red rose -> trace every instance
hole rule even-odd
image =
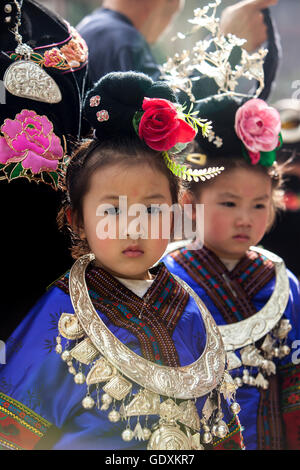
[[[164,99],[148,98],[144,98],[142,107],[145,112],[143,114],[139,124],[139,136],[152,149],[160,151],[167,151],[173,147],[178,143],[186,143],[190,142],[194,139],[196,132],[193,127],[178,117],[178,112],[174,104],[169,101]]]

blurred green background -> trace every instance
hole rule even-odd
[[[292,98],[295,93],[296,82],[298,79],[300,85],[300,65],[298,49],[300,42],[300,0],[279,0],[277,5],[271,7],[272,15],[276,22],[281,38],[283,54],[280,67],[277,78],[276,85],[269,99],[272,102],[282,98]],[[186,4],[184,10],[177,18],[173,25],[170,29],[153,49],[154,55],[161,64],[168,56],[172,56],[177,50],[182,48],[189,49],[191,45],[188,40],[171,42],[171,38],[179,31],[184,32],[189,29],[188,19],[193,17],[193,9],[209,4],[209,0],[186,0]],[[40,0],[44,5],[58,13],[70,22],[71,25],[76,26],[83,17],[97,7],[101,6],[101,0]],[[218,16],[220,16],[221,10],[227,6],[239,2],[231,0],[222,0],[222,3],[218,9]],[[193,36],[193,42],[197,38]],[[296,88],[300,88],[299,84]]]

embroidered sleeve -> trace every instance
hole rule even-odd
[[[0,392],[0,448],[15,450],[33,450],[39,442],[45,436],[52,425],[51,423],[21,403]]]
[[[282,367],[279,372],[281,379],[281,406],[283,419],[285,427],[287,449],[300,450],[300,364],[289,364]]]

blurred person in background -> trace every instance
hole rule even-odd
[[[275,102],[274,105],[278,110],[281,117],[283,145],[279,153],[279,161],[288,163],[288,171],[284,185],[286,210],[280,214],[280,217],[270,232],[266,234],[261,243],[266,248],[277,253],[284,258],[288,268],[293,271],[296,276],[300,279],[300,254],[299,250],[300,230],[300,103],[299,99],[282,99]]]
[[[89,74],[91,82],[95,82],[105,74],[114,71],[125,71],[132,70],[145,73],[155,80],[159,78],[161,73],[158,65],[151,51],[150,47],[155,44],[172,23],[177,14],[184,9],[185,0],[104,0],[101,6],[82,19],[77,28],[81,35],[86,40],[89,50]],[[247,40],[246,48],[250,53],[267,40],[267,28],[262,10],[276,4],[278,0],[245,0],[226,8],[223,12],[221,18],[221,28],[225,34],[230,32]]]

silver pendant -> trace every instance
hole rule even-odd
[[[70,352],[71,356],[78,361],[87,365],[91,363],[99,354],[98,351],[93,345],[89,338],[85,338],[85,339],[76,345]]]
[[[262,355],[260,355],[259,350],[253,345],[249,345],[241,350],[241,358],[244,365],[258,367],[262,366],[264,359]]]
[[[66,338],[72,340],[78,339],[83,337],[84,335],[84,331],[79,322],[77,318],[74,314],[64,313],[63,312],[59,320],[58,327],[60,334]]]
[[[19,60],[10,65],[5,72],[3,80],[4,81],[4,85],[8,92],[15,96],[53,104],[58,103],[63,99],[59,88],[53,78],[49,75],[39,66],[30,60]]]
[[[230,370],[238,368],[242,365],[242,363],[238,356],[233,352],[235,351],[227,351],[227,361],[228,365],[227,369]]]
[[[174,425],[166,424],[162,424],[152,435],[147,446],[147,450],[190,450],[192,449],[190,440],[185,433],[180,430],[178,426]]]
[[[122,408],[122,413],[125,417],[134,416],[144,415],[159,414],[160,404],[160,396],[150,391],[145,390],[141,390],[130,402],[127,406]]]
[[[88,385],[95,384],[107,381],[114,377],[117,373],[117,370],[107,362],[105,358],[100,358],[94,365],[88,374],[87,377],[86,381]]]
[[[256,378],[256,386],[263,388],[264,390],[268,389],[269,384],[268,380],[266,380],[261,372],[259,372]]]
[[[197,431],[200,431],[201,423],[200,425],[200,420],[196,406],[191,400],[190,400],[182,402],[179,406],[179,408],[181,413],[179,417],[177,418],[179,422]]]

